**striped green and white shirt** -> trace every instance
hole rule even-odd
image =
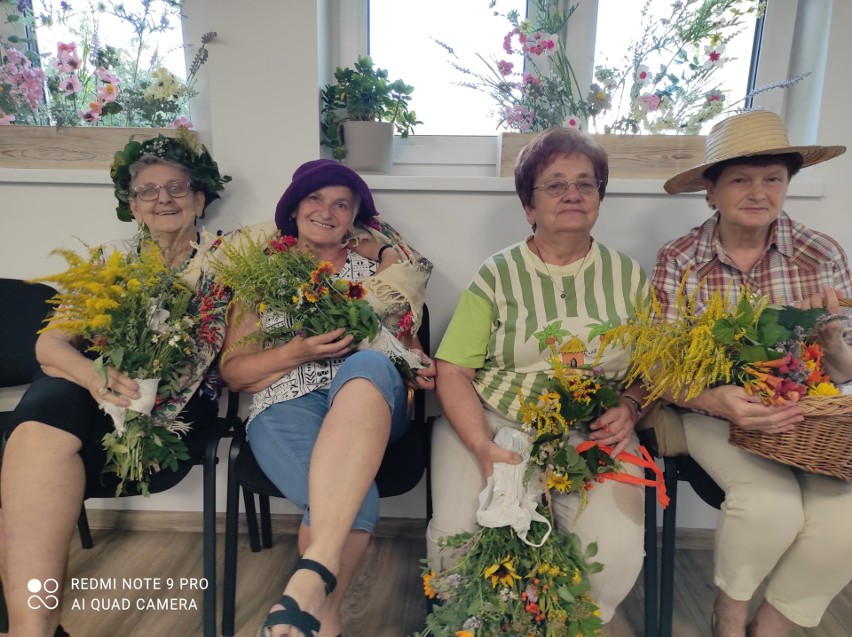
[[[647,276],[636,261],[593,240],[587,259],[563,266],[545,265],[529,248],[526,241],[509,247],[487,259],[462,295],[436,354],[437,358],[477,371],[473,383],[481,398],[500,414],[515,419],[519,408],[518,389],[528,399],[541,394],[550,369],[547,359],[556,352],[566,364],[584,365],[593,362],[598,354],[601,332],[635,315],[634,306],[648,294]],[[607,348],[599,364],[608,378],[618,380],[625,376],[629,353],[622,349]]]

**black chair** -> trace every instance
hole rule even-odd
[[[246,440],[244,425],[235,430],[230,452],[227,491],[222,636],[229,637],[234,635],[237,553],[237,530],[240,488],[242,489],[251,550],[257,552],[272,545],[270,497],[285,497],[265,475],[259,467]],[[414,396],[411,426],[401,438],[388,447],[376,478],[379,493],[382,498],[400,495],[413,489],[427,471],[427,493],[426,516],[431,517],[428,473],[429,451],[429,429],[431,422],[425,417],[425,392],[417,391]],[[428,309],[424,306],[423,320],[418,335],[424,351],[430,353],[429,324]],[[254,494],[259,495],[261,532],[259,538]]]
[[[39,367],[34,350],[37,333],[52,307],[45,302],[55,294],[55,289],[43,284],[32,284],[16,279],[0,279],[0,384],[2,388],[28,384]],[[178,484],[189,472],[194,465],[203,465],[203,521],[204,534],[203,547],[204,575],[208,585],[204,592],[204,637],[213,637],[216,633],[216,527],[215,523],[216,505],[216,488],[215,483],[218,445],[223,436],[238,422],[239,393],[230,392],[225,416],[207,425],[204,436],[194,436],[189,449],[191,462],[180,463],[178,471],[159,474],[152,482],[151,493],[163,492]],[[82,505],[78,525],[82,548],[89,550],[93,545],[85,507]],[[115,498],[114,487],[88,483],[83,498]],[[0,435],[4,434],[11,412],[0,412]],[[4,630],[5,602],[0,598],[0,631]]]
[[[679,481],[688,482],[703,501],[718,510],[724,501],[724,492],[717,484],[690,455],[661,456],[652,429],[640,430],[640,440],[653,456],[663,460],[666,491],[670,501],[663,513],[662,544],[659,573],[659,590],[655,587],[657,575],[657,526],[656,503],[653,492],[646,488],[645,523],[645,608],[646,636],[671,637],[673,617],[677,495]]]

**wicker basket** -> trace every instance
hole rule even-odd
[[[730,443],[758,455],[811,472],[833,476],[848,481],[852,481],[852,395],[805,397],[799,403],[804,415],[804,421],[799,423],[793,431],[779,434],[771,434],[745,430],[734,425],[730,427]]]

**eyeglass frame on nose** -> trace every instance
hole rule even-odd
[[[133,190],[134,196],[138,198],[142,201],[148,201],[146,202],[156,201],[159,197],[161,189],[165,189],[169,196],[175,198],[182,198],[188,195],[193,190],[191,180],[173,180],[163,184],[151,184],[140,186],[135,186]],[[154,196],[149,197],[141,194],[142,191],[147,191]],[[172,192],[175,188],[178,192]],[[185,192],[180,192],[184,190],[185,188]]]
[[[533,187],[533,190],[538,189],[545,189],[557,183],[565,185],[558,193],[553,193],[546,190],[541,190],[547,195],[553,197],[559,197],[564,195],[569,189],[573,185],[577,191],[582,196],[589,196],[596,192],[600,194],[600,188],[604,180],[597,179],[593,179],[577,181],[571,181],[560,179],[553,179]],[[582,186],[591,186],[585,190]]]

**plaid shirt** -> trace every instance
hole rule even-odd
[[[740,286],[747,286],[752,292],[769,296],[772,303],[793,304],[812,294],[822,294],[824,286],[829,285],[845,297],[852,297],[852,278],[844,251],[834,239],[794,221],[783,210],[771,227],[768,245],[762,257],[750,271],[744,272],[732,263],[721,244],[717,230],[719,217],[718,212],[687,235],[667,243],[659,251],[652,281],[666,320],[673,320],[677,314],[675,304],[676,293],[684,273],[688,270],[684,293],[692,293],[703,279],[697,298],[699,314],[714,291],[727,292],[732,303],[738,299]]]

